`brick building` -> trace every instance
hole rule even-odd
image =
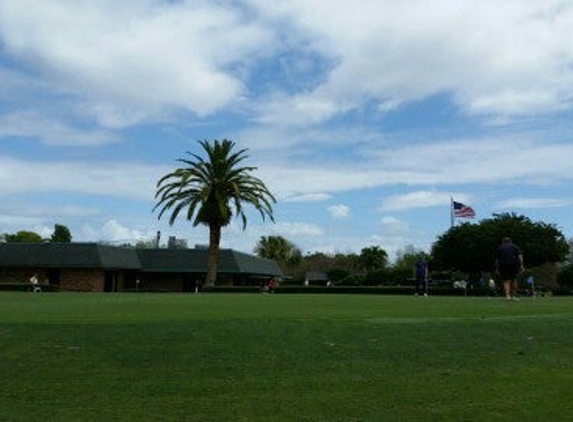
[[[36,274],[41,283],[47,283],[59,286],[60,291],[129,291],[138,288],[151,291],[192,291],[203,283],[206,273],[208,251],[204,249],[138,249],[108,246],[95,243],[0,243],[0,283],[27,283],[32,275]],[[219,284],[228,285],[256,285],[270,277],[281,277],[282,273],[276,262],[228,249],[222,249],[220,253],[218,275]]]

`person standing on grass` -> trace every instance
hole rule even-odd
[[[512,241],[509,237],[505,237],[497,252],[497,270],[503,285],[504,292],[506,300],[517,300],[517,277],[523,270],[523,256],[519,247],[512,243]]]
[[[414,274],[416,281],[416,295],[424,294],[424,296],[428,296],[428,287],[427,283],[428,277],[428,266],[426,261],[422,255],[420,255],[417,260],[414,267]]]

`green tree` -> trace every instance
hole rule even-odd
[[[37,243],[43,240],[41,236],[35,232],[22,230],[14,234],[5,234],[5,242],[20,242]]]
[[[377,246],[370,246],[362,249],[359,257],[360,262],[364,269],[368,272],[385,268],[387,264],[388,260],[388,256],[387,252],[383,249]]]
[[[135,247],[137,249],[152,249],[156,248],[156,243],[155,239],[141,239],[136,242]]]
[[[573,288],[573,264],[569,264],[560,269],[560,270],[557,276],[557,281],[559,285],[563,288],[565,288],[569,289]]]
[[[302,252],[296,245],[281,236],[262,236],[253,251],[259,256],[263,258],[272,259],[278,262],[284,272],[290,267],[298,265],[302,260]]]
[[[51,236],[50,241],[53,242],[57,242],[68,243],[72,241],[72,236],[70,231],[68,227],[63,225],[57,224],[55,224],[53,233]]]
[[[426,261],[429,258],[426,253],[421,250],[417,249],[412,245],[408,245],[403,248],[405,249],[399,250],[396,254],[396,260],[393,266],[395,270],[403,272],[409,271],[411,273],[419,257],[422,256]]]
[[[162,177],[158,182],[155,196],[158,201],[153,210],[159,209],[159,219],[167,210],[172,211],[168,223],[172,225],[183,210],[187,221],[193,220],[193,226],[203,224],[209,228],[209,247],[207,271],[205,286],[212,286],[216,282],[219,251],[222,227],[229,225],[233,216],[240,217],[246,229],[247,219],[243,209],[245,204],[252,205],[260,213],[263,220],[268,217],[274,222],[272,204],[277,201],[261,180],[250,173],[258,168],[250,166],[242,166],[242,162],[248,157],[246,149],[234,152],[235,142],[226,140],[200,141],[200,145],[206,154],[206,158],[187,151],[190,158],[177,160],[185,166]]]
[[[496,215],[492,218],[483,220],[477,224],[465,223],[451,228],[437,239],[432,248],[432,263],[436,268],[445,269],[454,269],[475,275],[481,271],[494,271],[496,252],[503,237],[510,237],[522,250],[524,257],[524,262],[527,267],[535,267],[547,263],[555,263],[563,261],[569,252],[569,247],[562,233],[553,225],[542,222],[534,222],[524,216],[507,213]]]

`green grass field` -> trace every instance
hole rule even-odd
[[[405,297],[344,295],[106,294],[64,294],[0,293],[0,421],[155,421],[159,420],[236,421],[442,421],[573,420],[573,299],[548,297],[507,303],[499,299],[447,297]]]

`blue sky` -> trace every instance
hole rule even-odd
[[[514,212],[557,225],[569,237],[573,237],[573,109],[573,3],[554,0],[463,1],[433,0],[332,2],[327,0],[163,1],[42,1],[0,0],[0,233],[29,229],[48,235],[56,222],[68,225],[77,241],[133,241],[150,238],[156,231],[185,238],[190,245],[207,242],[207,231],[182,221],[170,227],[152,212],[156,180],[173,168],[185,151],[198,152],[196,140],[230,138],[248,150],[257,173],[277,196],[276,224],[262,222],[254,213],[245,232],[237,221],[224,231],[223,246],[250,252],[261,235],[281,234],[305,251],[346,252],[377,244],[392,254],[409,244],[426,250],[449,226],[449,197],[473,206],[479,220],[500,212]]]

